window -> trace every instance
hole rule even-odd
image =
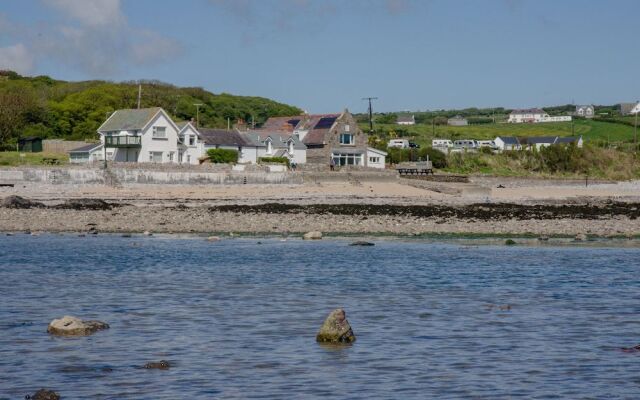
[[[379,163],[380,161],[380,157],[369,157],[369,163]]]
[[[173,162],[174,158],[174,152],[169,152],[168,157],[169,161],[172,162]]]
[[[188,138],[188,142],[190,146],[194,146],[195,144],[195,138],[196,140],[195,136],[189,136]]]
[[[155,139],[166,139],[166,127],[164,127],[154,126],[153,129],[152,137]]]
[[[352,134],[350,134],[344,133],[340,135],[340,144],[347,145],[353,145],[354,143],[354,138]]]
[[[332,153],[332,157],[336,166],[353,165],[362,165],[362,154],[342,153]]]
[[[161,163],[163,154],[162,152],[149,152],[149,161],[152,162]]]
[[[187,155],[187,163],[189,163],[190,165],[191,161],[191,155]]]

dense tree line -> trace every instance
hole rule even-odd
[[[201,104],[199,112],[199,122],[202,127],[223,128],[240,120],[249,124],[253,122],[258,126],[271,116],[296,115],[302,113],[300,109],[264,98],[239,96],[224,93],[214,94],[201,88],[179,88],[172,85],[156,81],[130,82],[117,83],[102,81],[69,82],[56,80],[46,76],[23,77],[12,71],[0,71],[0,146],[9,148],[19,137],[38,136],[44,138],[61,138],[73,140],[97,138],[96,130],[109,114],[118,109],[137,107],[138,83],[142,85],[141,107],[162,107],[177,120],[189,120],[196,117],[196,104]]]

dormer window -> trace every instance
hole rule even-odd
[[[293,140],[290,140],[288,144],[289,144],[288,149],[290,150],[288,150],[290,154],[293,154],[294,152],[294,144]]]
[[[267,154],[271,154],[273,149],[271,140],[269,138],[266,142],[267,146]]]
[[[196,138],[197,137],[189,135],[191,136],[188,137],[188,142],[190,146],[194,146],[196,142]]]
[[[340,133],[340,144],[345,145],[354,145],[354,138],[353,134],[346,133],[342,133],[341,135]]]

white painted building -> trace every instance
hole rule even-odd
[[[368,160],[367,165],[368,167],[373,168],[384,169],[386,162],[386,157],[388,153],[374,148],[368,147],[366,155]]]
[[[286,157],[292,162],[298,164],[305,164],[307,160],[306,156],[307,148],[296,134],[287,135],[285,133],[271,132],[263,130],[253,130],[242,134],[247,142],[251,144],[256,150],[256,157],[258,161],[261,158],[282,157]]]
[[[415,125],[415,116],[413,115],[408,115],[404,114],[402,115],[398,115],[397,118],[397,122],[396,120],[397,125]]]
[[[572,116],[550,116],[543,110],[539,108],[534,108],[530,109],[515,109],[509,114],[508,123],[534,123],[557,122],[567,122],[572,120]]]
[[[115,111],[98,129],[101,142],[106,147],[107,159],[119,162],[143,162],[166,163],[178,163],[178,134],[180,130],[163,109],[159,108],[148,108],[146,109],[127,109]]]
[[[517,137],[497,137],[494,141],[497,148],[502,151],[520,150],[522,147]]]
[[[96,143],[92,144],[88,144],[74,149],[69,152],[70,160],[69,158],[70,163],[82,163],[102,161],[104,160],[103,145],[100,143]]]
[[[199,160],[206,155],[204,148],[204,141],[202,140],[198,131],[191,122],[182,122],[177,124],[180,130],[178,134],[179,141],[178,146],[178,163],[187,164],[198,165],[200,161]]]

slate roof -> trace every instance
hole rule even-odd
[[[511,145],[518,145],[520,144],[517,138],[515,137],[497,137],[500,139],[506,144]]]
[[[331,127],[325,128],[316,128],[316,125],[324,118],[338,118],[341,114],[321,114],[317,115],[310,115],[308,121],[303,128],[310,130],[305,136],[303,140],[304,144],[324,144],[326,134],[330,131]]]
[[[262,126],[262,129],[270,130],[285,131],[291,132],[304,120],[306,116],[303,115],[299,116],[274,117],[270,117]]]
[[[115,111],[98,129],[99,132],[104,132],[128,130],[140,130],[145,127],[154,116],[163,109],[157,107],[152,108],[138,109],[124,109]]]
[[[248,146],[252,144],[243,137],[237,130],[228,130],[204,128],[199,128],[198,131],[202,140],[204,141],[205,145],[216,145],[239,146]]]
[[[102,143],[92,143],[70,150],[69,153],[82,153],[89,152],[97,148],[102,147]]]
[[[260,147],[266,147],[265,142],[267,138],[271,138],[273,147],[276,148],[288,148],[287,142],[291,139],[294,141],[294,149],[303,150],[307,148],[302,142],[300,142],[296,136],[288,135],[281,132],[269,132],[262,129],[258,130],[249,131],[243,135],[247,141],[252,143],[252,145]]]
[[[509,114],[545,114],[545,111],[539,108],[532,108],[528,109],[515,109]]]
[[[398,115],[397,118],[396,122],[398,123],[403,122],[415,122],[415,118],[414,115],[411,115],[406,114],[402,115]]]
[[[558,138],[559,137],[528,137],[530,138],[526,138],[525,142],[528,144],[554,144]]]
[[[558,137],[556,141],[556,144],[566,144],[577,143],[581,137]]]

